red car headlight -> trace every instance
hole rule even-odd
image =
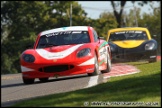
[[[77,56],[78,58],[83,57],[88,55],[91,51],[89,48],[85,48],[83,49],[79,51],[78,50]]]
[[[24,61],[26,62],[30,62],[31,63],[35,61],[35,57],[33,55],[29,54],[23,54],[23,56],[22,56]]]

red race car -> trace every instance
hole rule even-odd
[[[34,83],[35,78],[37,78],[41,81],[47,81],[49,77],[67,76],[81,74],[96,75],[100,74],[102,72],[110,72],[111,70],[111,57],[110,46],[109,46],[107,41],[100,38],[97,34],[93,27],[87,26],[72,26],[68,27],[65,27],[48,30],[43,32],[39,33],[35,43],[32,49],[28,49],[24,51],[21,55],[20,59],[22,75],[23,82],[26,84],[30,84]]]

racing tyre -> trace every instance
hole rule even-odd
[[[48,81],[48,78],[40,78],[38,79],[42,82],[44,82]]]
[[[158,60],[155,58],[150,59],[148,62],[151,63],[156,62]]]
[[[26,84],[33,84],[35,79],[28,79],[23,77],[23,83]]]
[[[107,69],[102,71],[102,73],[107,73],[111,71],[111,63],[110,54],[108,52],[107,57]]]
[[[95,57],[94,64],[95,62],[94,67],[95,65],[94,69],[95,68],[93,73],[88,73],[89,76],[93,76],[98,75],[100,74],[99,67],[99,66],[96,55],[95,55],[94,59]]]

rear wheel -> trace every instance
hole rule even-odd
[[[44,82],[48,81],[48,78],[40,78],[38,79],[42,82]]]
[[[23,83],[26,84],[33,84],[35,79],[31,79],[25,78],[23,76],[22,80],[23,78]]]
[[[88,73],[89,76],[99,75],[100,74],[98,61],[97,58],[96,53],[94,59],[95,59],[94,62],[95,64],[94,65],[95,67],[93,68],[95,68],[93,73]]]
[[[107,73],[111,71],[111,63],[110,54],[108,52],[107,57],[107,69],[102,71],[102,73]]]

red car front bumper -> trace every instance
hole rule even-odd
[[[24,78],[43,78],[59,76],[65,76],[81,74],[91,73],[94,72],[94,58],[91,58],[87,60],[83,62],[82,62],[78,60],[77,62],[64,62],[60,63],[46,64],[33,64],[35,63],[26,65],[25,66],[21,65],[22,74]]]

